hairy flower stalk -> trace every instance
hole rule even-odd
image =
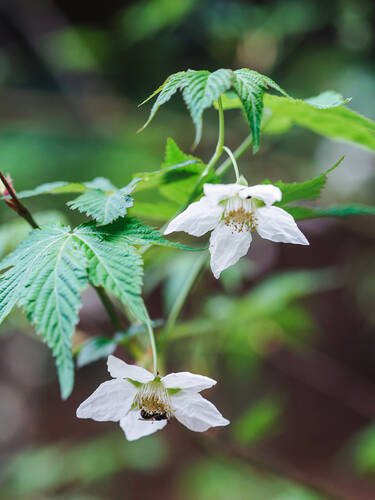
[[[187,372],[172,373],[164,377],[155,376],[143,368],[135,365],[130,365],[112,355],[108,357],[108,369],[113,379],[102,383],[87,400],[82,403],[77,410],[77,418],[91,418],[98,421],[118,421],[128,440],[134,440],[153,433],[164,428],[168,421],[174,418],[191,430],[197,432],[203,432],[212,427],[229,425],[229,421],[223,417],[214,405],[198,393],[215,385],[216,381],[208,377]]]
[[[309,244],[306,238],[297,226],[293,218],[289,213],[273,204],[280,201],[282,197],[281,191],[278,187],[268,184],[248,187],[239,182],[232,184],[223,185],[217,184],[204,184],[204,196],[197,202],[192,203],[188,208],[171,221],[165,231],[165,235],[175,231],[184,231],[195,236],[201,236],[207,232],[212,231],[210,239],[211,268],[215,277],[219,278],[222,271],[234,264],[247,253],[252,241],[252,233],[256,231],[261,237],[272,241],[305,245]]]

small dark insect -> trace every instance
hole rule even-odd
[[[154,413],[154,420],[160,421],[162,420],[166,420],[168,419],[167,414],[168,413],[164,412],[162,413]]]
[[[153,414],[152,412],[150,413],[143,409],[142,409],[140,413],[141,417],[142,418],[146,420],[152,419],[153,418]]]
[[[147,412],[146,410],[142,409],[140,413],[141,418],[145,420],[157,420],[155,421],[167,420],[168,418],[167,413],[165,412],[161,413],[157,412]]]

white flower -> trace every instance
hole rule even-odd
[[[284,210],[278,207],[272,206],[273,202],[281,201],[282,195],[281,190],[277,187],[269,184],[257,185],[249,187],[237,183],[228,185],[214,184],[204,184],[204,195],[200,200],[189,205],[187,209],[172,220],[166,229],[164,235],[177,231],[183,231],[195,236],[201,236],[207,232],[212,231],[210,239],[211,266],[214,276],[218,278],[223,270],[234,264],[247,253],[252,240],[252,231],[256,230],[261,237],[275,242],[294,243],[304,245],[310,244],[298,228],[292,216]]]
[[[203,432],[212,427],[229,425],[229,421],[223,417],[213,404],[201,396],[199,392],[215,385],[216,381],[208,377],[187,372],[172,373],[162,378],[156,377],[144,368],[134,365],[130,365],[113,356],[109,356],[107,364],[109,372],[113,379],[102,383],[89,398],[84,401],[77,409],[77,418],[89,418],[99,421],[119,421],[128,441],[132,441],[144,436],[149,435],[165,427],[170,418],[174,417],[191,430],[197,432]]]

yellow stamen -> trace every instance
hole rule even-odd
[[[224,214],[224,221],[227,226],[232,229],[232,232],[253,231],[256,229],[257,224],[257,220],[254,209],[253,204],[251,199],[243,199],[236,197],[228,200]]]
[[[135,403],[139,410],[143,410],[149,414],[152,414],[156,416],[166,414],[167,418],[170,418],[172,411],[170,397],[168,391],[159,380],[154,380],[154,381],[143,384],[138,393],[135,399]]]

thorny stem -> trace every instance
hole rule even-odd
[[[5,175],[0,170],[0,179],[6,188],[8,192],[12,199],[12,201],[8,204],[12,209],[16,211],[16,213],[27,221],[33,229],[38,229],[39,227],[26,207],[21,203],[14,190],[8,181]]]
[[[158,372],[158,363],[157,352],[154,334],[151,322],[149,319],[146,324],[149,336],[151,348],[152,349],[153,361],[153,370],[154,376],[157,376]]]
[[[240,175],[237,163],[235,157],[234,157],[232,152],[228,147],[224,146],[223,149],[225,150],[229,157],[231,161],[235,172],[236,178],[236,182],[238,183],[240,179]]]
[[[250,133],[249,135],[237,148],[234,152],[233,155],[235,159],[237,159],[251,146],[252,142],[252,136]],[[217,174],[220,175],[224,174],[230,167],[232,163],[230,158],[227,158],[218,168],[216,171]]]

